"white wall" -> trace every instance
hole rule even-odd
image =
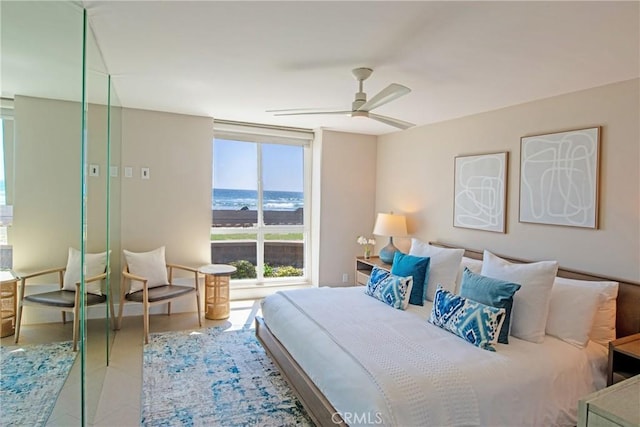
[[[21,272],[33,272],[49,268],[65,266],[69,246],[79,248],[81,233],[81,155],[81,103],[20,96],[16,96],[14,104],[15,124],[15,149],[14,222],[9,231],[10,242],[14,247],[14,270]]]
[[[363,249],[355,242],[358,235],[371,236],[375,218],[376,136],[320,130],[314,148],[314,201],[319,201],[313,206],[316,223],[314,229],[314,237],[317,241],[316,274],[313,284],[324,285],[343,285],[343,274],[348,273],[348,285],[354,284],[355,256],[362,255]]]
[[[133,178],[121,178],[121,248],[136,252],[149,251],[165,245],[167,262],[196,267],[210,262],[211,189],[213,122],[211,118],[123,108],[122,113],[122,141],[121,166],[133,168]],[[174,310],[196,310],[195,302],[185,299]],[[150,168],[150,179],[143,180],[140,176],[142,166]],[[138,307],[127,313],[140,311]]]
[[[23,274],[33,273],[41,270],[66,266],[69,247],[81,248],[81,112],[80,103],[32,97],[16,96],[14,104],[15,126],[14,191],[14,224],[9,230],[9,240],[14,248],[14,270]],[[90,104],[87,117],[88,139],[87,163],[98,164],[100,171],[99,177],[87,177],[87,234],[86,251],[91,252],[105,251],[106,241],[106,182],[108,175],[107,158],[107,110],[105,106]],[[23,317],[23,324],[60,321],[60,314],[55,310],[43,310],[25,309]],[[118,181],[114,181],[112,187],[111,208],[115,210],[112,223],[112,252],[118,255],[119,225]],[[27,294],[58,289],[58,279],[56,275],[48,275],[29,280]],[[118,115],[112,116],[114,157],[118,157],[119,122]],[[111,268],[115,274],[116,290],[120,267],[117,258]],[[94,309],[90,308],[88,312],[90,318]]]
[[[448,242],[475,249],[487,248],[498,253],[531,260],[556,259],[565,267],[635,281],[640,280],[640,134],[639,80],[635,79],[458,119],[411,129],[406,131],[379,137],[376,188],[376,211],[407,212],[409,232],[420,239]],[[600,226],[598,230],[519,223],[519,175],[520,137],[588,127],[602,126],[600,176]],[[486,232],[453,227],[453,188],[454,156],[509,151],[507,202],[507,234]],[[397,245],[408,249],[408,241],[404,240]]]

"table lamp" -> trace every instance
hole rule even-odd
[[[385,236],[389,236],[389,242],[385,247],[380,250],[379,254],[380,260],[388,264],[392,264],[395,253],[398,249],[393,245],[393,236],[404,236],[407,234],[406,219],[404,215],[395,215],[392,213],[388,214],[382,213],[378,213],[373,232],[374,235]]]

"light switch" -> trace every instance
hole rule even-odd
[[[144,168],[141,168],[141,179],[149,179],[150,177],[150,171],[148,167],[146,168],[142,167]]]
[[[119,170],[118,166],[111,166],[110,169],[110,176],[113,177],[118,177],[118,174]]]
[[[133,174],[133,168],[131,167],[125,167],[124,170],[124,174],[125,178],[132,178]]]
[[[99,175],[99,165],[95,164],[90,164],[89,167],[89,176],[96,177],[100,176]]]

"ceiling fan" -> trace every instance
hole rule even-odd
[[[372,74],[373,70],[369,68],[356,68],[351,71],[358,82],[359,89],[352,104],[351,110],[339,110],[337,111],[317,109],[296,109],[274,110],[266,110],[277,116],[296,115],[318,115],[322,114],[341,115],[349,115],[352,117],[367,117],[397,128],[406,129],[415,126],[415,124],[386,116],[373,113],[370,111],[409,93],[412,89],[396,83],[391,84],[367,101],[367,96],[363,89],[363,82]]]

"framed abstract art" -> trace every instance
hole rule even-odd
[[[506,197],[508,153],[504,152],[486,154],[455,157],[454,210],[454,226],[502,233],[506,233]]]
[[[519,218],[520,222],[569,226],[597,229],[598,225],[598,214],[600,126],[557,133],[523,137],[521,139],[520,190],[520,205]]]

